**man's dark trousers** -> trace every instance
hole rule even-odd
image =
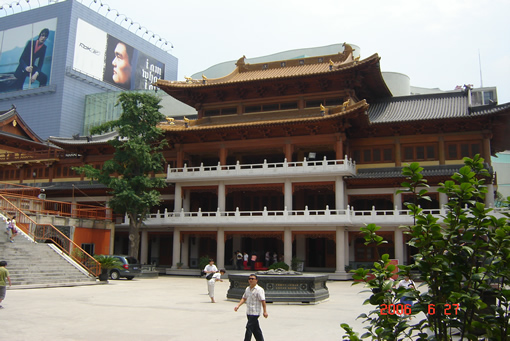
[[[260,327],[258,319],[260,317],[257,315],[247,315],[248,321],[246,326],[246,330],[245,337],[244,341],[250,341],[253,333],[254,338],[255,337],[256,341],[264,341],[263,335],[261,330]]]

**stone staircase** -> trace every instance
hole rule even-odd
[[[49,244],[39,243],[35,243],[31,241],[22,233],[18,234],[13,243],[9,242],[8,236],[5,232],[5,224],[0,220],[0,260],[4,260],[8,263],[7,268],[9,271],[12,284],[12,289],[66,286],[97,284],[96,279],[81,271],[65,258]]]

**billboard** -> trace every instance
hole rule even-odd
[[[53,18],[35,23],[17,27],[0,32],[0,92],[23,90],[45,86],[49,84],[51,72],[53,52],[57,22],[57,18]]]
[[[141,52],[130,45],[82,20],[78,19],[75,50],[74,51],[73,69],[105,82],[113,85],[125,90],[149,90],[154,88],[151,84],[164,77],[165,64]]]

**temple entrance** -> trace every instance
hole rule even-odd
[[[334,240],[329,238],[306,238],[306,252],[305,267],[312,268],[336,268],[336,244]]]
[[[282,232],[240,232],[236,233],[227,233],[226,235],[227,239],[225,245],[225,264],[235,268],[234,264],[232,263],[233,253],[239,250],[242,254],[247,253],[250,260],[252,256],[256,256],[259,269],[260,268],[265,268],[274,263],[274,254],[276,254],[276,261],[279,261],[283,256],[284,245]],[[268,251],[270,255],[270,261],[266,265],[265,256]]]

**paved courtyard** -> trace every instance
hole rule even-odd
[[[54,288],[9,290],[0,313],[0,339],[5,340],[152,340],[174,340],[178,341],[213,340],[226,341],[243,339],[246,321],[245,306],[234,312],[235,302],[226,299],[228,280],[216,284],[216,304],[210,303],[205,279],[193,277],[163,276],[156,279],[143,279],[110,281],[108,285],[100,285]],[[307,305],[268,304],[268,319],[261,318],[261,326],[266,340],[341,340],[344,332],[339,323],[347,322],[363,333],[360,321],[356,321],[356,317],[371,307],[361,305],[369,293],[358,293],[364,289],[362,285],[351,286],[351,282],[328,282],[330,299],[320,304]]]

